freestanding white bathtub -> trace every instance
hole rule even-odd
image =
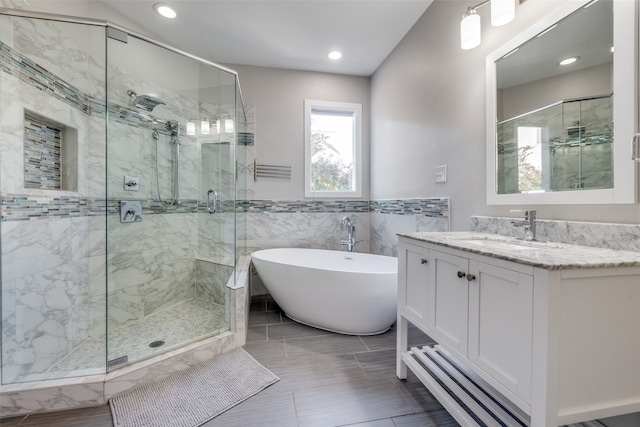
[[[339,333],[354,335],[372,335],[386,332],[396,319],[397,275],[397,258],[368,254],[314,249],[290,248],[280,248],[256,251],[252,255],[253,263],[259,276],[274,299],[287,316],[296,321],[311,326]]]

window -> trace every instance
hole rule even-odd
[[[305,100],[305,197],[362,197],[362,133],[361,126],[362,106],[358,104]]]

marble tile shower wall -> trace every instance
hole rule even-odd
[[[104,30],[0,16],[0,169],[2,264],[2,383],[36,378],[74,347],[89,337],[92,328],[104,329],[104,320],[91,311],[92,288],[104,277],[104,262],[94,263],[104,256],[104,221],[97,221],[94,212],[102,210],[94,195],[104,195],[104,132],[104,113],[98,104],[87,100],[104,99],[104,61]],[[37,188],[25,189],[23,140],[25,111],[31,111],[77,131],[79,143],[77,148],[78,180],[77,191],[54,191]],[[64,75],[74,86],[58,80],[57,75]]]
[[[195,138],[183,136],[181,155],[183,185],[181,189],[182,206],[164,208],[155,199],[155,142],[151,137],[154,126],[159,132],[158,148],[163,197],[169,198],[171,150],[170,137],[164,128],[153,123],[149,114],[131,110],[126,92],[131,87],[139,93],[159,93],[171,108],[158,107],[158,119],[183,121],[198,116],[198,103],[192,99],[197,88],[181,90],[168,88],[165,82],[198,81],[199,65],[192,60],[180,61],[162,48],[153,54],[139,50],[134,54],[126,49],[144,48],[144,42],[130,38],[130,44],[112,42],[109,46],[108,82],[104,82],[105,64],[104,28],[65,23],[17,18],[1,15],[0,23],[0,171],[2,254],[2,379],[4,383],[45,378],[45,370],[86,339],[106,332],[107,295],[109,300],[108,325],[113,328],[194,296],[196,292],[196,257],[211,257],[197,246],[198,228],[205,213],[198,213],[199,202],[205,201],[198,193],[199,143]],[[78,132],[78,189],[72,192],[25,188],[23,162],[24,111],[32,111]],[[122,199],[143,200],[143,223],[123,224],[119,222],[117,202]],[[115,97],[109,104],[109,145],[105,146],[105,86]],[[142,185],[138,193],[124,192],[124,175],[139,177]],[[147,63],[140,74],[135,72],[136,61]],[[153,83],[162,69],[165,84]],[[104,243],[108,232],[109,249]],[[109,280],[105,295],[106,276]]]

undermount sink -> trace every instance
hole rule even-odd
[[[452,240],[460,243],[480,247],[478,248],[513,250],[529,250],[542,249],[561,248],[562,246],[554,243],[539,241],[532,241],[520,240],[508,237],[492,236],[466,236],[446,236],[446,240]]]

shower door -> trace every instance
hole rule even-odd
[[[109,216],[107,226],[107,317],[108,323],[107,358],[109,370],[229,329],[228,297],[225,286],[233,263],[225,264],[228,253],[233,261],[235,250],[235,214],[229,206],[235,172],[233,142],[224,130],[226,114],[236,114],[225,109],[223,84],[228,73],[208,63],[110,28],[107,44],[107,83],[109,106],[107,152]]]
[[[1,243],[2,290],[1,383],[7,384],[105,373],[105,272],[104,268],[105,242],[105,26],[6,15],[0,14],[0,182],[2,219],[0,223]]]
[[[202,80],[202,108],[206,117],[213,117],[212,132],[207,137],[201,136],[200,175],[201,198],[205,202],[198,215],[198,257],[196,265],[197,295],[218,302],[227,301],[227,321],[231,318],[233,309],[227,285],[233,285],[234,277],[235,255],[237,251],[236,242],[235,186],[236,180],[236,141],[235,97],[236,75],[220,69],[219,74],[202,73],[208,77]]]

